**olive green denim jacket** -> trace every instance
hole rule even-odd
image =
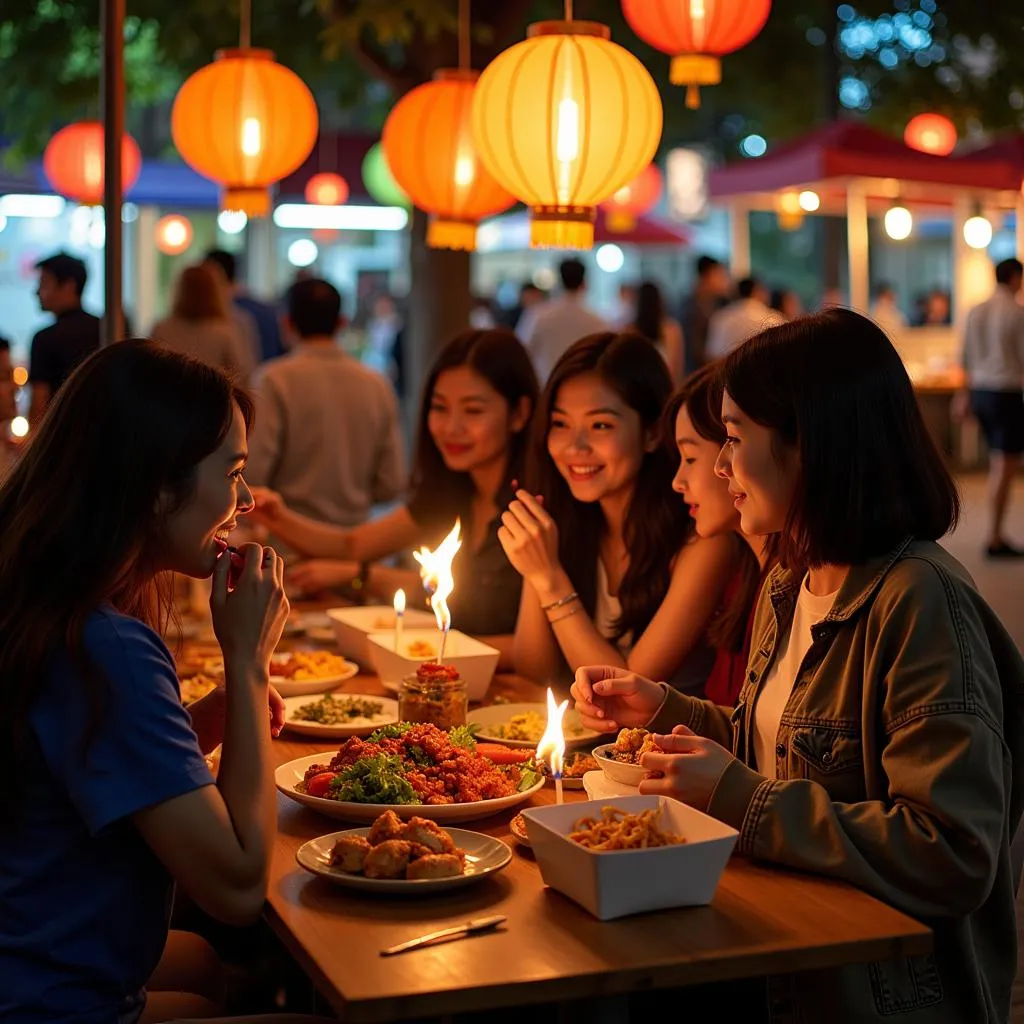
[[[707,811],[740,831],[737,853],[845,880],[932,927],[936,938],[933,955],[768,979],[772,1022],[848,1024],[883,1020],[909,1024],[999,1024],[1008,1020],[1010,992],[1016,968],[1015,876],[1009,846],[1021,818],[1024,771],[1024,659],[961,565],[935,543],[907,540],[887,556],[851,569],[828,616],[812,629],[813,640],[784,711],[777,738],[777,779],[769,780],[755,771],[752,719],[759,687],[792,620],[800,577],[778,568],[768,577],[757,606],[747,675],[735,711],[671,692],[650,728],[663,733],[679,722],[731,749],[738,758],[722,773]]]

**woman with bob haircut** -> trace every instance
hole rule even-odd
[[[739,551],[729,537],[697,538],[672,489],[673,460],[662,436],[662,414],[672,388],[666,363],[650,343],[636,334],[599,333],[580,339],[558,361],[542,395],[534,428],[528,488],[521,488],[503,516],[499,537],[509,559],[526,581],[515,636],[516,670],[538,681],[561,677],[583,665],[605,662],[668,680],[674,687],[701,694],[715,657],[705,633],[736,566]]]
[[[614,667],[579,671],[572,690],[587,725],[602,730],[648,725],[665,752],[647,755],[643,764],[665,776],[643,782],[641,792],[672,795],[739,829],[739,853],[852,883],[933,928],[933,954],[769,979],[771,1003],[799,1019],[851,1022],[907,1020],[919,1024],[1008,1020],[1016,960],[1014,899],[1020,873],[1009,853],[1022,811],[1024,660],[962,566],[935,542],[956,526],[960,505],[956,487],[923,423],[904,364],[880,327],[854,311],[834,309],[762,332],[728,357],[722,372],[722,416],[730,436],[719,461],[748,534],[778,534],[781,563],[770,575],[759,600],[747,677],[735,715]]]
[[[219,1013],[216,956],[200,938],[168,931],[175,882],[203,911],[228,924],[252,923],[262,912],[277,820],[270,738],[283,725],[283,705],[269,686],[269,662],[288,616],[281,559],[271,548],[245,544],[237,578],[229,588],[225,536],[253,503],[243,478],[252,401],[221,372],[143,341],[124,341],[86,359],[61,390],[15,470],[0,489],[0,766],[5,782],[0,794],[0,1020],[20,1024],[146,1024],[173,1018],[212,1017]],[[224,684],[185,711],[173,660],[158,631],[168,622],[173,572],[213,580],[211,612],[224,660]],[[218,779],[208,771],[203,754],[224,742]]]

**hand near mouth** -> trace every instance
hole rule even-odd
[[[561,572],[558,553],[559,547],[559,538],[557,525],[542,505],[543,498],[520,489],[502,517],[502,525],[497,534],[510,562],[524,578],[532,582],[550,579],[554,575]]]

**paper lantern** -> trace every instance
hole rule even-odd
[[[920,151],[940,156],[949,155],[955,148],[957,141],[957,131],[952,121],[941,115],[933,113],[925,113],[916,116],[909,121],[904,132],[904,140],[907,146]]]
[[[736,50],[752,41],[766,24],[772,0],[622,0],[623,12],[627,21],[639,37],[655,48],[672,56],[670,79],[673,84],[687,86],[686,105],[693,110],[699,107],[699,87],[719,84],[721,80],[720,57]]]
[[[155,237],[157,248],[162,252],[168,255],[178,255],[186,251],[191,244],[193,237],[193,229],[191,223],[186,217],[174,214],[162,217],[155,226]]]
[[[56,133],[47,146],[43,158],[44,173],[54,191],[68,199],[84,205],[98,205],[104,201],[104,134],[102,122],[84,121],[67,126]],[[135,140],[126,132],[122,139],[121,160],[122,192],[126,192],[137,182],[141,169],[141,155]]]
[[[473,134],[483,164],[500,184],[531,208],[531,245],[582,249],[593,246],[595,207],[637,176],[653,160],[662,132],[662,107],[658,89],[647,70],[631,53],[610,41],[608,27],[591,22],[553,21],[531,25],[527,39],[500,54],[482,73],[473,98]]]
[[[605,213],[605,224],[610,232],[625,233],[635,229],[638,217],[652,209],[660,199],[663,189],[663,175],[653,162],[631,182],[623,186],[601,205]]]
[[[776,203],[776,214],[779,227],[785,231],[796,231],[801,227],[804,221],[804,215],[799,193],[794,191],[787,191],[778,196]]]
[[[337,174],[330,172],[324,172],[313,175],[309,180],[305,188],[305,196],[307,203],[318,205],[343,205],[349,197],[349,187],[344,178]]]
[[[381,205],[407,208],[411,205],[409,197],[402,189],[395,179],[390,169],[382,144],[378,142],[369,150],[364,158],[361,170],[364,186],[371,197]]]
[[[512,207],[516,200],[482,165],[473,142],[471,119],[472,101],[479,73],[471,70],[443,69],[437,72],[433,81],[420,86],[405,95],[393,109],[385,125],[382,138],[383,149],[393,178],[413,203],[430,215],[426,242],[432,247],[474,251],[479,221]]]
[[[246,48],[219,51],[214,62],[193,74],[179,90],[173,106],[171,124],[173,140],[181,156],[195,171],[223,185],[221,208],[241,211],[250,216],[266,216],[270,208],[269,187],[298,168],[310,153],[317,138],[318,115],[314,98],[300,78],[274,60],[272,51]]]

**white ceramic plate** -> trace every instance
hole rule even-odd
[[[478,708],[469,712],[467,720],[469,725],[478,725],[477,738],[482,741],[499,743],[512,748],[536,748],[540,738],[530,741],[506,739],[494,732],[495,728],[507,724],[513,716],[533,712],[538,713],[542,721],[546,721],[547,707],[542,703],[511,703]],[[582,727],[578,713],[574,710],[568,710],[563,721],[563,733],[567,747],[589,743],[602,738],[600,734]]]
[[[285,726],[290,732],[326,739],[342,739],[354,736],[366,736],[378,728],[398,721],[399,709],[398,702],[390,698],[373,695],[343,693],[330,696],[340,700],[353,699],[372,701],[383,705],[381,712],[371,717],[359,717],[350,719],[342,724],[325,724],[303,720],[296,717],[298,710],[322,698],[322,695],[310,695],[285,698]]]
[[[371,823],[385,811],[393,810],[402,821],[415,816],[423,816],[442,824],[479,820],[523,804],[544,786],[543,778],[528,790],[506,797],[465,803],[432,805],[426,804],[388,805],[343,802],[310,796],[295,789],[296,784],[302,781],[308,768],[315,764],[328,764],[338,751],[333,750],[297,759],[280,766],[275,773],[275,782],[279,791],[294,800],[326,816],[342,820]]]
[[[465,872],[461,875],[437,879],[372,879],[344,872],[329,864],[329,854],[337,840],[345,836],[367,836],[370,828],[356,828],[326,835],[307,842],[300,847],[296,855],[297,862],[305,869],[343,887],[370,892],[402,893],[408,895],[424,894],[458,888],[478,882],[506,867],[512,857],[511,851],[505,843],[484,834],[458,829],[446,829],[457,846],[466,852]]]
[[[296,680],[273,674],[273,664],[270,682],[284,698],[330,692],[342,683],[358,674],[359,666],[346,660],[344,670],[338,674],[307,680]],[[213,673],[218,672],[223,673],[223,659],[211,659],[205,666],[204,670]],[[274,654],[273,660],[282,661],[292,657],[288,652]]]

